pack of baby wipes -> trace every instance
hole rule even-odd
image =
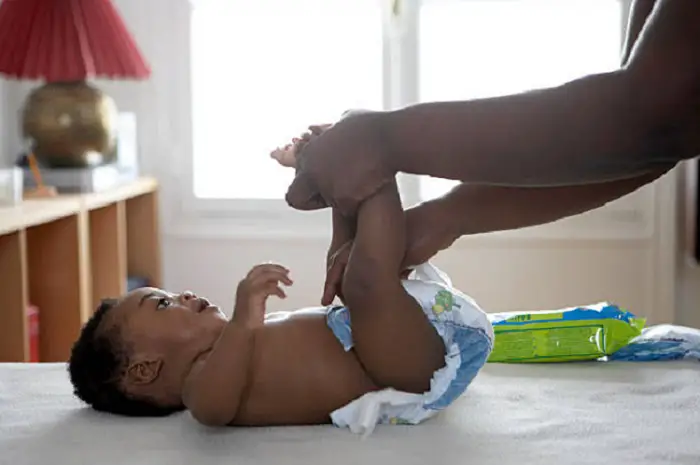
[[[595,360],[613,354],[630,343],[632,339],[641,335],[646,319],[637,317],[611,303],[604,302],[596,304],[552,311],[522,312],[510,312],[489,315],[495,334],[494,347],[488,361],[510,363],[556,362]]]

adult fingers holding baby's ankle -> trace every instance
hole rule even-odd
[[[285,196],[286,202],[291,206],[299,210],[306,211],[321,209],[330,207],[318,192],[314,184],[309,177],[303,174],[297,174],[289,187]]]
[[[384,124],[377,119],[383,113],[367,113],[345,117],[322,132],[305,146],[298,155],[296,171],[296,175],[286,194],[285,199],[290,206],[296,209],[306,211],[330,207],[337,208],[347,217],[355,214],[360,203],[374,194],[383,186],[394,180],[396,172],[392,166],[390,155],[383,130]]]

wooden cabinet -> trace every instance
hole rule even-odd
[[[115,189],[98,193],[60,196],[48,199],[26,200],[16,207],[0,207],[0,362],[24,362],[29,360],[28,305],[35,305],[39,310],[40,362],[66,361],[82,326],[94,311],[101,298],[119,296],[126,291],[128,275],[147,278],[151,286],[161,286],[161,251],[158,215],[158,186],[156,180],[144,178]]]

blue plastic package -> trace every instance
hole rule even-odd
[[[700,360],[700,330],[676,325],[657,325],[643,329],[641,334],[630,340],[628,344],[608,356],[607,359],[611,361],[663,361],[689,359]]]

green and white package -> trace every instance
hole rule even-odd
[[[489,315],[495,334],[494,348],[487,362],[518,363],[566,362],[571,361],[595,360],[615,352],[629,343],[632,338],[640,335],[646,321],[610,303],[600,303],[592,305],[551,311],[533,312],[512,312]]]

